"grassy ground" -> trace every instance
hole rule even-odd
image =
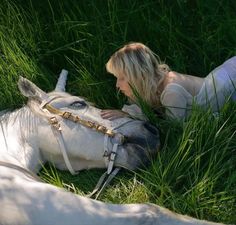
[[[200,0],[188,1],[180,0],[176,1],[132,0],[96,0],[92,1],[58,0],[0,0],[0,109],[21,107],[25,100],[20,94],[16,85],[19,75],[27,77],[48,92],[54,88],[59,73],[62,68],[69,70],[69,76],[68,91],[73,94],[84,96],[102,108],[120,108],[125,101],[124,97],[116,94],[114,78],[106,73],[104,66],[110,55],[118,48],[130,41],[139,41],[145,43],[176,71],[200,76],[204,76],[226,59],[236,54],[236,2],[232,0],[224,1],[211,0],[207,1]],[[236,223],[236,116],[236,104],[228,103],[221,112],[219,118],[213,117],[210,112],[197,110],[187,122],[182,124],[174,121],[155,120],[161,131],[162,150],[150,167],[136,173],[123,171],[99,199],[104,201],[119,203],[142,202],[151,202],[165,206],[177,212],[191,215],[200,218],[229,223]],[[84,171],[74,178],[65,172],[56,172],[52,165],[42,171],[43,177],[51,183],[65,187],[79,194],[86,194],[92,190],[103,170]]]

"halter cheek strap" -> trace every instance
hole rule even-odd
[[[115,134],[112,138],[113,145],[112,148],[111,152],[109,152],[108,145],[109,136],[107,135],[104,136],[104,153],[103,157],[104,157],[107,168],[107,174],[109,175],[113,169],[114,164],[117,153],[118,146],[123,144],[125,140],[125,136],[119,133],[115,133]],[[112,131],[114,132],[114,130],[119,128],[120,126],[119,127],[115,127]]]
[[[79,173],[78,171],[76,172],[73,168],[68,157],[65,144],[64,141],[62,133],[62,130],[59,122],[56,116],[49,116],[48,119],[49,124],[53,127],[52,131],[54,134],[58,143],[60,151],[61,151],[63,158],[67,168],[72,175],[75,175]],[[40,108],[46,113],[45,105],[49,105],[49,103],[55,99],[57,98],[55,97],[51,97],[53,98],[48,97],[50,98],[43,100],[40,106]]]
[[[67,154],[65,145],[62,133],[62,130],[58,121],[56,117],[51,117],[49,120],[50,125],[56,129],[52,129],[52,130],[55,135],[54,135],[56,138],[61,152],[63,156],[63,158],[67,168],[72,175],[75,175],[79,173],[79,172],[74,170],[71,164]]]

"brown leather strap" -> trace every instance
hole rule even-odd
[[[72,121],[76,123],[78,123],[82,125],[95,130],[104,134],[106,134],[111,137],[114,137],[115,135],[115,133],[111,130],[100,124],[96,123],[92,121],[85,120],[81,118],[77,115],[75,115],[71,113],[66,111],[62,111],[58,109],[55,108],[49,104],[45,104],[43,108],[45,108],[50,112],[55,115],[58,115],[64,118],[65,119]]]

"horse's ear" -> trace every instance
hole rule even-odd
[[[20,76],[19,80],[18,81],[18,87],[20,91],[25,97],[32,98],[36,98],[42,100],[46,98],[47,96],[48,95],[33,83],[27,79]]]

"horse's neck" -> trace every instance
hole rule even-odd
[[[1,145],[0,154],[0,160],[5,161],[16,164],[23,167],[36,172],[40,168],[42,159],[40,153],[38,146],[37,139],[37,128],[39,120],[38,118],[34,116],[32,112],[26,106],[18,110],[4,114],[0,118],[0,147]]]

